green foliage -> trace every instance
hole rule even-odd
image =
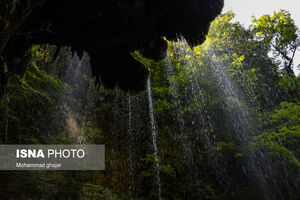
[[[291,17],[290,13],[284,10],[280,10],[280,12],[274,12],[273,16],[268,15],[264,15],[258,19],[254,18],[252,19],[253,25],[252,27],[259,39],[262,39],[270,43],[274,41],[274,46],[279,47],[286,47],[291,43],[295,42],[298,36],[297,33],[297,28],[292,18]]]
[[[146,177],[155,177],[156,175],[156,159],[155,154],[147,154],[145,158],[141,158],[141,162],[142,160],[145,164],[150,166],[150,168],[145,170],[141,172],[141,176]],[[167,175],[172,176],[176,176],[176,172],[175,172],[173,167],[170,164],[164,165],[160,163],[159,168],[160,173],[165,173]]]
[[[13,74],[10,75],[7,85],[5,87],[4,95],[0,102],[0,129],[1,143],[10,144],[67,144],[72,142],[68,132],[67,121],[66,119],[70,113],[64,112],[65,106],[74,105],[80,105],[80,99],[76,99],[69,95],[73,92],[71,87],[62,81],[59,74],[54,72],[64,71],[61,69],[54,69],[65,67],[65,62],[57,65],[53,62],[53,46],[43,45],[35,45],[31,47],[32,55],[32,59],[28,64],[25,72],[22,76]],[[24,172],[1,172],[1,177],[5,182],[0,182],[1,191],[5,191],[10,194],[4,199],[78,199],[84,182],[89,182],[84,178],[85,172]],[[78,116],[77,120],[82,133],[86,136],[86,140],[91,143],[97,142],[102,143],[103,139],[102,131],[95,124],[87,120],[80,121]],[[109,199],[110,194],[108,190],[103,190],[103,197]],[[65,103],[63,106],[62,101]]]
[[[264,15],[258,19],[253,17],[253,24],[251,28],[257,39],[262,41],[265,45],[272,52],[274,61],[280,63],[281,63],[281,67],[284,67],[288,75],[293,75],[292,67],[295,54],[300,44],[299,33],[300,33],[291,16],[289,12],[284,10],[280,10],[279,12],[274,12],[273,16],[268,15]]]
[[[223,14],[212,23],[210,31],[204,44],[191,48],[183,42],[169,42],[168,57],[165,61],[165,65],[159,63],[159,68],[153,67],[153,91],[155,110],[160,125],[159,134],[161,162],[166,161],[171,164],[176,172],[176,177],[181,177],[182,168],[197,165],[197,170],[214,171],[223,171],[221,179],[227,179],[231,186],[237,188],[238,197],[230,197],[230,194],[222,194],[230,199],[256,198],[250,194],[257,193],[257,188],[250,187],[246,184],[245,169],[248,157],[258,157],[266,152],[266,160],[269,159],[275,169],[291,170],[293,174],[299,166],[299,127],[297,101],[299,101],[298,78],[290,76],[283,76],[279,71],[282,67],[282,63],[278,62],[277,58],[268,56],[275,50],[271,44],[276,44],[281,51],[291,56],[297,46],[297,30],[288,13],[283,10],[274,15],[280,15],[282,19],[266,19],[265,23],[272,23],[277,27],[268,40],[257,33],[260,27],[262,32],[267,27],[256,26],[256,21],[248,30],[237,22],[231,22],[235,14],[231,13]],[[232,125],[232,121],[226,117],[229,112],[239,112],[237,104],[248,112],[257,128],[250,137],[249,141],[241,142],[236,129]],[[217,78],[211,69],[220,64],[225,67],[228,72],[233,84],[239,89],[239,96],[224,96],[217,86]],[[200,156],[193,159],[192,164],[187,161],[176,161],[176,155],[182,160],[185,148],[189,148],[188,155],[196,155]],[[274,171],[274,176],[282,185],[292,181],[287,175],[277,176]],[[212,180],[209,174],[207,179],[203,178],[197,180],[208,180],[200,187],[205,190],[205,185],[212,184],[212,188],[219,187]],[[143,175],[147,177],[156,175],[151,167],[152,170],[143,171]],[[189,190],[183,186],[178,186],[173,182],[171,188],[180,188],[184,191]],[[209,116],[209,125],[207,119],[199,118],[203,113]],[[212,150],[207,143],[217,141]],[[288,160],[288,166],[281,165],[281,160]],[[292,101],[296,105],[287,105],[283,101]],[[271,114],[280,103],[282,111],[278,110]],[[210,166],[211,161],[220,166]],[[212,195],[212,199],[217,199],[219,195]],[[188,188],[194,187],[195,180]],[[213,161],[213,157],[222,161]],[[154,158],[150,159],[154,167]],[[180,147],[182,143],[189,146]],[[250,143],[253,139],[257,143]],[[212,140],[206,138],[216,137]],[[291,41],[294,46],[289,46]],[[211,193],[222,193],[214,191]]]
[[[121,198],[119,198],[110,190],[100,185],[86,184],[82,186],[84,187],[83,188],[81,196],[83,197],[79,199],[82,200],[95,200],[99,199],[104,200],[121,200]]]
[[[34,143],[50,141],[44,137],[48,134],[48,121],[54,120],[53,117],[54,110],[53,110],[55,103],[58,99],[60,93],[64,86],[62,82],[43,71],[41,71],[36,67],[35,63],[31,63],[28,67],[23,77],[16,75],[10,76],[9,80],[6,86],[4,98],[1,101],[1,113],[2,118],[0,126],[2,133],[5,133],[5,138],[2,142],[11,143]],[[43,117],[48,114],[47,118]]]
[[[35,45],[31,47],[32,58],[23,76],[11,75],[0,103],[0,130],[2,143],[68,143],[77,141],[78,137],[83,135],[86,143],[106,143],[106,173],[71,172],[28,174],[20,179],[35,182],[33,186],[27,186],[24,198],[39,192],[40,199],[89,199],[126,200],[138,198],[151,199],[158,198],[156,181],[158,161],[163,199],[249,200],[256,199],[267,199],[269,183],[276,184],[276,189],[284,194],[287,199],[295,199],[298,194],[297,187],[300,165],[300,86],[299,77],[287,76],[279,70],[283,67],[292,67],[294,51],[299,47],[298,30],[288,12],[282,10],[272,16],[265,15],[258,19],[254,19],[251,27],[245,28],[238,22],[232,22],[235,14],[231,12],[220,15],[212,24],[206,40],[203,44],[192,48],[183,40],[176,42],[167,41],[169,45],[167,59],[157,63],[143,57],[137,51],[132,54],[134,58],[144,64],[151,76],[154,111],[158,135],[158,159],[153,152],[146,92],[129,96],[118,89],[109,90],[85,76],[85,78],[96,104],[87,114],[78,114],[83,107],[88,107],[88,103],[79,98],[70,86],[61,80],[72,56],[69,48],[61,48],[62,57],[54,57],[57,48],[50,45]],[[232,91],[224,92],[217,73],[217,67],[222,67],[232,85]],[[19,191],[20,187],[11,177],[8,183]],[[13,190],[6,189],[4,182],[0,187],[5,188],[8,194],[16,195]]]
[[[240,147],[235,144],[231,142],[220,142],[220,143],[216,148],[215,146],[216,151],[219,151],[231,153],[236,153],[236,156],[241,156],[241,153],[237,153]]]
[[[274,114],[269,122],[268,127],[270,127],[267,132],[257,137],[258,140],[263,143],[267,143],[272,142],[285,147],[288,149],[292,150],[300,144],[300,105],[298,101],[298,103],[294,103],[282,102],[280,105],[280,109],[275,110]]]
[[[277,108],[272,115],[271,118],[266,125],[268,127],[265,132],[256,137],[256,143],[253,143],[253,146],[257,148],[261,152],[266,152],[266,155],[271,162],[272,166],[275,170],[279,170],[276,176],[277,181],[281,181],[287,184],[294,181],[299,181],[299,177],[298,179],[300,168],[300,148],[299,150],[300,142],[300,106],[299,102],[295,103],[282,102],[280,105],[280,108]],[[287,192],[291,193],[289,199],[297,199],[292,190]],[[282,170],[287,170],[288,173],[282,173]]]
[[[280,79],[279,83],[279,87],[286,92],[286,95],[290,101],[296,102],[299,101],[300,97],[300,77],[294,77],[282,76]]]
[[[103,137],[101,129],[97,128],[94,128],[91,121],[88,122],[82,121],[80,128],[86,140],[87,141],[92,144],[97,144],[101,143],[102,140],[103,142],[104,135]]]

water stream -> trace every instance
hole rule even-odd
[[[221,146],[219,141],[227,141],[217,132],[222,131],[215,128],[221,127],[230,139],[243,148],[247,147],[247,155],[244,159],[242,169],[238,169],[250,182],[245,184],[255,183],[258,191],[263,191],[263,199],[270,200],[284,199],[278,184],[273,176],[274,172],[264,153],[253,148],[250,144],[258,133],[252,109],[247,101],[247,96],[242,91],[231,76],[227,65],[212,51],[207,53],[213,59],[209,61],[213,63],[208,67],[216,81],[213,83],[214,93],[208,95],[206,86],[200,79],[198,70],[201,66],[196,62],[187,58],[192,56],[186,41],[180,40],[178,46],[172,49],[181,59],[180,64],[176,65],[168,54],[165,61],[166,67],[166,78],[170,89],[172,109],[168,110],[172,122],[167,122],[171,131],[163,134],[167,135],[178,144],[174,149],[178,154],[179,163],[183,182],[187,184],[187,192],[183,194],[185,199],[197,199],[199,196],[190,196],[190,193],[204,193],[201,181],[206,177],[200,166],[202,161],[211,167],[210,172],[215,179],[217,183],[230,192],[230,196],[235,200],[239,194],[233,187],[235,175],[233,169],[220,152]],[[112,127],[105,137],[107,138],[106,146],[109,159],[106,171],[112,181],[107,185],[120,193],[125,191],[132,196],[138,197],[139,184],[144,182],[139,173],[145,169],[142,159],[152,151],[154,157],[155,175],[155,195],[161,200],[168,188],[163,186],[169,184],[165,181],[167,176],[163,170],[165,163],[160,160],[163,152],[159,147],[159,142],[158,131],[165,124],[159,122],[162,118],[159,112],[154,113],[154,104],[156,100],[156,94],[153,98],[151,78],[149,74],[146,91],[139,94],[126,93],[115,87],[111,95]],[[81,122],[94,121],[92,113],[94,106],[93,95],[91,91],[90,84],[87,79],[91,74],[88,54],[84,53],[81,60],[76,53],[69,57],[68,65],[61,79],[71,87],[67,91],[69,99],[77,99],[81,101],[70,101],[62,98],[60,104],[66,119],[71,138],[75,139],[77,143],[86,143],[84,134],[81,130]],[[213,99],[209,99],[210,95],[222,102],[218,115],[223,115],[223,119],[215,118],[215,107],[210,111]],[[187,78],[183,85],[176,73],[180,70],[184,71]],[[224,121],[224,126],[214,124],[215,121]]]
[[[68,138],[75,144],[82,144],[86,142],[86,138],[82,129],[82,126],[94,120],[94,116],[92,112],[95,107],[94,97],[92,91],[92,85],[90,81],[91,77],[91,72],[90,59],[89,55],[85,51],[80,59],[76,52],[72,53],[70,49],[62,48],[61,49],[54,65],[57,66],[62,65],[59,67],[63,70],[58,74],[61,76],[61,80],[66,84],[65,91],[66,96],[61,96],[57,105],[60,111],[56,114],[63,118],[62,120],[66,121],[66,126],[68,134]],[[63,64],[61,63],[63,59]]]
[[[158,138],[157,140],[158,134],[155,122],[153,106],[152,92],[151,89],[151,80],[150,75],[147,80],[147,90],[148,98],[149,110],[149,114],[151,125],[152,136],[154,155],[155,159],[156,171],[156,176],[158,188],[158,199],[161,200],[161,190],[160,171],[160,167],[158,153]]]
[[[227,187],[228,190],[232,192],[232,198],[236,195],[234,189],[232,191],[231,172],[226,170],[223,156],[220,157],[216,151],[219,145],[216,133],[211,123],[211,119],[209,111],[201,107],[195,108],[196,118],[192,118],[192,124],[199,124],[199,127],[195,126],[194,130],[198,130],[203,134],[197,134],[192,136],[192,141],[188,139],[189,122],[183,117],[181,110],[187,106],[191,106],[196,98],[197,102],[201,102],[204,108],[209,104],[208,100],[204,96],[205,92],[194,72],[195,69],[199,68],[198,64],[186,58],[194,55],[189,55],[188,45],[184,39],[180,39],[173,52],[182,59],[181,64],[185,69],[188,77],[190,88],[183,88],[185,96],[183,97],[178,96],[179,90],[176,81],[172,77],[176,72],[169,56],[166,60],[167,70],[172,93],[174,100],[177,104],[174,115],[177,120],[181,134],[181,141],[183,146],[186,151],[185,155],[186,157],[185,162],[188,162],[188,169],[186,174],[190,181],[196,181],[195,177],[201,176],[201,173],[194,162],[192,158],[199,159],[196,155],[201,155],[201,148],[193,143],[197,140],[204,141],[205,148],[209,154],[209,161],[214,168],[214,172],[219,182]],[[257,135],[257,129],[255,122],[250,113],[246,97],[231,78],[226,64],[213,53],[215,52],[209,52],[213,65],[209,68],[216,78],[216,87],[221,98],[225,103],[226,115],[224,119],[228,120],[224,126],[232,127],[233,132],[231,137],[235,137],[237,143],[247,147],[253,141],[254,135]],[[266,199],[283,199],[282,195],[280,191],[272,192],[274,188],[278,188],[278,184],[272,176],[273,171],[271,166],[265,159],[264,153],[253,149],[249,146],[248,159],[243,167],[244,175],[251,180],[256,180],[258,185],[262,190]],[[268,176],[268,180],[263,177]]]

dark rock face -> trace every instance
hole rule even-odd
[[[29,33],[25,35],[15,35],[11,34],[10,40],[5,46],[2,53],[6,60],[14,60],[13,53],[18,56],[22,55],[31,44],[38,44],[45,43],[54,44],[58,46],[70,46],[80,54],[85,50],[90,54],[92,63],[93,73],[96,77],[101,77],[101,81],[108,87],[113,87],[117,85],[123,89],[128,90],[138,90],[143,88],[147,74],[146,69],[133,59],[130,53],[138,49],[145,56],[159,61],[165,57],[167,46],[166,42],[161,37],[165,37],[170,40],[175,40],[182,35],[193,46],[203,42],[208,31],[210,22],[221,12],[223,5],[223,0],[114,0],[104,1],[60,0],[47,0],[43,5],[34,9],[28,17],[21,24],[17,31],[23,33]]]

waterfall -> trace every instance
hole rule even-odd
[[[244,103],[245,99],[243,94],[235,84],[231,78],[228,69],[224,64],[224,62],[217,60],[211,68],[217,78],[217,86],[220,90],[223,95],[222,97],[225,101],[226,105],[228,108],[228,117],[233,125],[233,128],[238,136],[240,142],[250,142],[253,137],[255,132],[255,128],[253,120],[250,115],[246,103]],[[216,56],[212,54],[211,57]]]
[[[149,74],[147,81],[147,89],[148,99],[149,111],[149,115],[151,123],[152,138],[153,144],[154,154],[155,158],[156,170],[156,175],[158,190],[158,199],[161,200],[161,189],[160,172],[160,168],[158,156],[158,145],[157,147],[158,142],[157,138],[158,134],[155,122],[153,107],[152,93],[151,90],[151,81],[150,76]]]
[[[166,60],[167,70],[167,74],[175,107],[173,116],[177,122],[178,129],[180,133],[180,142],[185,151],[182,158],[184,163],[187,168],[185,172],[187,180],[195,184],[198,178],[202,176],[195,160],[201,159],[198,155],[201,155],[201,148],[208,152],[208,161],[213,168],[213,172],[216,176],[219,183],[223,185],[231,192],[233,197],[236,195],[231,182],[231,173],[226,167],[223,156],[215,150],[219,148],[219,139],[216,131],[211,123],[211,114],[207,108],[210,100],[205,97],[206,90],[197,75],[199,74],[198,70],[200,66],[195,60],[187,58],[194,56],[190,48],[184,39],[178,41],[176,46],[170,47],[173,55],[181,58],[177,67],[182,67],[181,72],[183,69],[188,79],[185,87],[178,86],[176,80],[176,69],[173,65],[171,58],[168,56]],[[231,127],[228,129],[233,131],[231,135],[239,145],[248,148],[248,153],[242,170],[245,176],[251,181],[255,180],[258,186],[263,192],[266,199],[276,199],[272,193],[272,188],[279,188],[275,178],[272,176],[273,170],[271,165],[265,158],[264,153],[251,147],[251,143],[258,131],[254,120],[252,117],[252,111],[248,105],[249,101],[231,77],[227,64],[215,55],[213,51],[209,50],[209,57],[211,58],[208,71],[216,78],[214,85],[215,89],[215,95],[223,101],[226,110],[224,118],[225,125]],[[186,107],[192,107],[193,118],[185,117],[182,111]],[[196,107],[191,106],[195,102],[201,102],[202,106]],[[281,192],[277,191],[275,196],[282,196]],[[188,135],[191,130],[197,134]],[[204,142],[204,148],[198,145]],[[201,66],[204,70],[208,66]],[[265,176],[269,177],[266,180]]]
[[[217,86],[227,107],[227,111],[226,114],[228,118],[230,123],[233,127],[234,132],[235,132],[234,136],[237,137],[237,141],[244,145],[249,145],[257,134],[257,128],[254,120],[251,115],[251,110],[247,104],[247,100],[245,95],[239,88],[235,83],[230,75],[230,73],[224,62],[221,61],[213,52],[209,52],[211,56],[216,58],[211,68],[217,79]],[[251,179],[252,178],[250,174],[256,175],[258,177],[257,184],[264,190],[264,194],[266,199],[279,199],[283,198],[283,197],[276,180],[273,176],[273,170],[271,164],[265,158],[264,153],[260,150],[256,150],[249,146],[248,158],[247,162],[247,166],[243,166],[243,170],[245,175]],[[221,172],[220,176],[224,176],[224,172]],[[269,181],[264,177],[268,176]],[[277,188],[275,193],[274,188]]]
[[[175,80],[171,77],[175,76],[175,70],[170,57],[168,53],[167,55],[166,61],[167,67],[167,75],[169,82],[172,96],[175,106],[174,112],[172,112],[173,117],[177,124],[178,129],[179,133],[179,140],[180,146],[183,150],[182,161],[185,166],[185,170],[186,176],[189,182],[193,182],[193,180],[198,176],[194,173],[197,173],[197,170],[194,169],[193,162],[194,164],[193,157],[194,156],[192,142],[190,136],[185,132],[187,132],[186,127],[188,126],[181,111],[184,109],[184,103],[179,96],[179,91],[176,80]]]
[[[128,168],[129,180],[130,184],[129,185],[129,189],[130,193],[132,191],[132,187],[134,182],[134,177],[133,156],[134,152],[133,147],[134,149],[133,142],[133,137],[134,137],[132,129],[132,101],[130,93],[128,95],[127,93],[128,99],[128,135],[129,147],[128,145],[129,152],[128,150],[129,158]]]
[[[59,97],[59,102],[56,106],[61,110],[56,114],[61,117],[60,118],[66,122],[66,126],[68,134],[67,137],[74,143],[84,144],[86,140],[82,127],[88,123],[93,120],[94,116],[92,112],[95,106],[94,103],[92,89],[92,85],[90,81],[91,75],[90,57],[85,51],[80,59],[76,52],[72,55],[70,48],[61,48],[57,58],[54,64],[55,68],[61,70],[59,74],[60,78],[66,85],[64,89],[64,96]],[[50,127],[51,126],[56,126],[56,123],[51,123]],[[54,129],[55,127],[50,128]]]
[[[203,90],[200,85],[194,72],[194,68],[199,66],[194,63],[186,59],[187,56],[191,56],[185,49],[190,48],[183,38],[177,42],[178,46],[173,49],[176,56],[182,57],[181,65],[187,73],[188,80],[190,87],[178,88],[178,84],[176,78],[174,78],[176,74],[176,70],[168,53],[166,60],[167,68],[167,78],[169,82],[174,103],[176,105],[173,112],[173,116],[177,122],[178,129],[180,133],[180,138],[179,136],[180,144],[184,151],[182,157],[182,161],[185,167],[185,171],[187,182],[196,184],[198,177],[202,176],[197,164],[195,160],[199,159],[199,154],[201,157],[201,149],[204,145],[206,151],[210,153],[211,159],[207,161],[213,163],[212,165],[215,165],[216,161],[215,151],[214,146],[216,146],[216,142],[215,137],[211,123],[210,113],[205,108],[208,103],[203,94]],[[195,113],[195,117],[191,118],[187,118],[183,113],[184,108],[192,105],[196,101],[194,100],[201,102],[202,107],[195,107],[193,111]],[[193,128],[197,132],[190,134],[190,133]],[[179,93],[183,93],[183,95],[179,96]],[[200,146],[199,143],[203,143]]]

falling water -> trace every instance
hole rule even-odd
[[[69,48],[61,48],[61,49],[54,65],[58,69],[62,69],[60,73],[61,79],[67,86],[64,90],[65,96],[61,96],[57,105],[60,111],[57,114],[66,122],[66,126],[69,134],[68,137],[72,142],[81,144],[86,142],[86,137],[85,139],[84,133],[81,129],[81,125],[93,120],[94,115],[91,113],[94,108],[94,104],[92,90],[92,85],[90,81],[91,75],[90,56],[85,52],[84,52],[81,60],[75,51],[73,55]],[[51,126],[56,126],[53,122]]]
[[[160,173],[160,169],[158,155],[158,149],[157,142],[158,144],[157,137],[158,133],[157,132],[155,121],[153,108],[153,104],[151,88],[151,82],[150,75],[147,80],[147,91],[148,97],[149,111],[149,115],[151,123],[152,137],[154,153],[155,158],[156,170],[156,176],[158,188],[158,199],[161,200],[161,188]]]
[[[134,181],[133,176],[134,178],[133,156],[134,151],[133,150],[134,146],[133,145],[133,139],[132,122],[132,98],[130,94],[131,93],[127,94],[128,98],[128,134],[129,148],[128,146],[129,152],[128,151],[129,157],[129,165],[128,163],[129,180],[130,184],[129,185],[129,190],[131,193],[132,189],[132,185],[134,184]]]
[[[217,78],[217,84],[228,108],[228,112],[227,113],[230,120],[233,125],[233,128],[238,136],[240,142],[249,142],[253,138],[255,131],[255,127],[252,119],[247,108],[246,104],[242,102],[244,96],[235,84],[231,78],[228,69],[223,62],[217,59],[217,60],[211,68]],[[212,58],[215,55],[211,55]]]
[[[194,168],[195,167],[193,159],[194,155],[191,137],[187,134],[189,131],[186,130],[187,124],[181,111],[183,110],[185,105],[184,104],[179,96],[179,91],[176,80],[174,80],[175,70],[170,57],[168,53],[167,56],[166,60],[167,68],[167,78],[168,78],[174,103],[176,105],[175,108],[174,112],[172,112],[173,117],[177,123],[179,125],[177,125],[179,133],[179,143],[182,149],[183,149],[182,156],[181,160],[185,166],[184,168],[187,180],[187,182],[193,182],[193,181],[197,176],[197,171],[199,171]]]
[[[188,136],[188,123],[179,111],[184,107],[193,103],[193,99],[202,102],[203,108],[207,107],[207,100],[203,95],[204,90],[199,82],[193,70],[199,67],[197,63],[185,58],[194,56],[189,54],[188,45],[183,38],[178,43],[174,50],[175,56],[182,58],[180,65],[185,68],[191,89],[184,88],[179,92],[184,94],[184,98],[178,96],[178,91],[176,79],[172,79],[175,70],[169,56],[166,60],[168,79],[169,79],[171,90],[174,100],[177,104],[174,116],[179,124],[179,129],[181,133],[181,141],[187,155],[188,168],[185,173],[192,182],[198,178],[193,179],[193,177],[201,177],[201,173],[194,162],[195,155],[201,155],[200,148],[192,144],[197,140],[205,142],[205,148],[209,153],[209,161],[214,168],[213,172],[220,183],[225,185],[232,193],[233,198],[236,194],[231,188],[231,181],[230,172],[227,172],[223,162],[222,154],[217,153],[215,149],[219,145],[211,123],[210,113],[206,110],[201,108],[196,108],[197,118],[193,119],[193,123],[199,123],[201,132],[204,138],[197,135],[193,135],[193,142],[186,139]],[[225,103],[226,110],[225,114],[230,126],[234,132],[233,136],[236,137],[238,143],[247,146],[252,142],[257,130],[254,120],[251,115],[251,111],[247,104],[247,98],[232,79],[225,63],[214,54],[214,52],[209,52],[213,64],[210,69],[216,78],[216,85],[219,94]],[[271,165],[267,163],[263,153],[253,149],[252,150],[250,145],[250,151],[247,158],[248,159],[243,167],[244,174],[251,180],[255,179],[257,186],[262,189],[266,199],[280,199],[281,191],[272,194],[271,190],[278,187],[276,181],[272,176],[272,169]],[[268,176],[268,180],[263,177]],[[268,182],[271,182],[272,188]],[[181,99],[184,99],[183,103]]]
[[[128,134],[130,137],[132,133],[132,129],[131,131],[132,127],[131,125],[132,121],[132,110],[131,106],[132,108],[131,100],[131,96],[132,95],[128,94]]]
[[[205,151],[209,153],[212,159],[204,161],[214,163],[216,156],[214,155],[215,151],[214,146],[216,146],[215,136],[212,129],[210,113],[205,108],[207,104],[207,99],[204,97],[201,86],[198,81],[193,70],[198,65],[186,59],[186,56],[190,56],[186,50],[189,46],[184,39],[178,40],[178,46],[175,46],[174,53],[182,58],[182,62],[181,66],[184,67],[187,72],[188,80],[191,88],[181,88],[180,92],[177,81],[172,77],[176,74],[174,66],[168,53],[166,60],[167,68],[167,74],[170,85],[172,96],[174,99],[175,108],[173,116],[178,124],[180,135],[179,134],[180,144],[184,150],[182,157],[182,161],[185,167],[185,175],[188,183],[197,184],[196,182],[202,175],[196,160],[202,160],[201,155],[203,151],[203,147],[205,147]],[[196,98],[203,106],[194,110],[195,118],[191,118],[185,119],[182,112],[186,106],[191,106]],[[190,135],[191,129],[197,133]],[[182,97],[178,96],[181,92],[185,95]],[[191,197],[185,197],[190,199]]]
[[[227,111],[226,113],[233,128],[235,135],[240,143],[244,145],[249,145],[257,134],[257,128],[254,121],[252,117],[243,92],[239,88],[235,83],[230,75],[228,68],[225,63],[220,60],[213,52],[210,51],[211,57],[217,58],[213,62],[214,64],[211,68],[215,75],[217,79],[217,85],[219,89],[223,95],[222,97],[225,101],[227,107]],[[281,192],[278,188],[278,184],[276,180],[273,176],[273,170],[271,164],[266,160],[263,152],[259,150],[255,150],[250,146],[248,159],[246,165],[248,166],[243,166],[243,170],[246,176],[253,178],[250,174],[257,176],[257,185],[265,192],[263,192],[266,199],[284,199]],[[220,172],[224,177],[224,173]],[[269,177],[268,180],[264,177]]]

